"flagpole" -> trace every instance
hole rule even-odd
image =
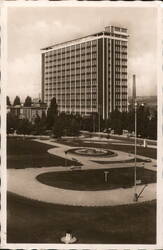
[[[133,103],[134,107],[135,119],[135,137],[134,150],[135,148],[134,153],[134,201],[138,201],[137,188],[137,182],[136,184],[137,176],[137,165],[136,167],[137,161],[137,109],[136,94],[136,75],[133,75],[133,100],[134,98]]]

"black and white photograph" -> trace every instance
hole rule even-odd
[[[5,234],[6,244],[19,246],[39,244],[55,244],[59,246],[70,244],[85,246],[99,245],[112,246],[116,245],[125,246],[156,246],[158,242],[158,203],[158,140],[158,93],[159,85],[157,64],[158,60],[158,4],[134,4],[118,4],[76,3],[72,3],[52,4],[6,4],[6,64],[6,133],[6,230]]]

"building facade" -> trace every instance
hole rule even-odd
[[[7,108],[7,112],[11,112],[12,113],[19,119],[26,119],[31,122],[34,123],[36,117],[38,117],[42,118],[44,112],[45,115],[47,111],[47,105],[44,103],[39,102],[37,103],[33,103],[31,106],[27,107],[23,105],[9,106]]]
[[[84,116],[93,113],[99,113],[105,119],[109,118],[109,113],[116,109],[120,111],[127,111],[128,100],[127,87],[127,58],[128,38],[127,29],[113,26],[109,26],[104,28],[105,30],[82,38],[58,44],[42,49],[42,101],[49,105],[52,98],[55,97],[57,102],[59,111],[69,113],[80,114]]]

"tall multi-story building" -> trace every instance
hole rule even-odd
[[[116,109],[120,111],[127,111],[128,98],[127,91],[127,56],[128,38],[127,29],[113,26],[107,26],[105,30],[85,37],[47,47],[42,49],[42,101],[47,103],[49,105],[51,99],[55,97],[57,102],[59,111],[62,112],[86,115],[93,113],[100,113],[104,119],[108,118],[110,112]]]

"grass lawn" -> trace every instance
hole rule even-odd
[[[103,169],[104,170],[99,169],[95,170],[90,170],[65,172],[51,172],[40,174],[37,178],[39,181],[47,185],[54,186],[59,188],[77,190],[95,191],[100,190],[106,190],[120,188],[122,187],[125,188],[133,186],[134,180],[134,168],[132,167],[127,167],[125,168]],[[152,183],[156,182],[156,172],[150,170],[144,169],[137,167],[137,179],[141,179],[142,180],[142,184]],[[107,184],[104,180],[104,171],[109,171],[108,182]]]
[[[129,153],[134,153],[134,144],[132,145],[124,145],[126,144],[119,145],[121,144],[115,145],[110,142],[107,143],[109,144],[103,144],[103,145],[96,143],[97,144],[92,143],[94,142],[86,143],[84,141],[77,139],[71,141],[67,141],[63,139],[59,139],[58,142],[61,143],[72,146],[79,147],[94,147],[108,149],[113,150],[117,150]],[[137,146],[137,154],[143,156],[153,158],[153,159],[157,159],[157,150],[154,148],[145,148],[141,146]]]
[[[66,230],[71,230],[77,238],[79,243],[116,244],[156,244],[156,201],[139,204],[111,207],[99,207],[95,208],[83,207],[75,207],[49,204],[26,199],[10,193],[8,193],[7,198],[7,243],[60,243],[60,238],[64,235]],[[51,166],[64,165],[64,159],[48,154],[47,151],[51,146],[29,140],[17,139],[9,139],[7,147],[8,159],[8,168],[42,167]],[[68,161],[68,165],[76,163]]]
[[[7,141],[7,168],[16,168],[20,169],[25,168],[46,167],[53,166],[65,166],[65,159],[62,158],[57,156],[52,155],[47,152],[47,150],[55,147],[40,143],[29,139],[17,138],[9,138]],[[67,160],[66,166],[77,165],[81,165],[80,163]]]
[[[103,161],[101,160],[99,161],[96,160],[92,161],[103,165],[104,164],[110,164],[125,163],[131,163],[135,162],[135,159],[134,158],[132,159],[123,160],[119,161],[121,160],[115,161],[111,161],[113,160],[107,161]],[[144,159],[143,159],[136,157],[136,162],[143,162],[141,163],[145,162],[143,163],[148,162],[150,162],[148,160]]]
[[[60,237],[64,235],[66,230],[71,230],[78,239],[78,243],[85,243],[124,244],[156,244],[156,202],[154,201],[146,203],[131,205],[111,207],[99,207],[95,208],[83,207],[75,207],[47,204],[28,200],[9,193],[8,198],[7,243],[60,243]]]

